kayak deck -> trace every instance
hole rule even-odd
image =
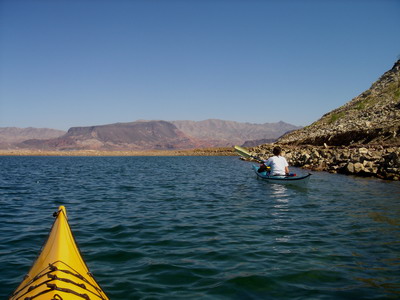
[[[95,280],[88,268],[81,255],[71,231],[67,219],[65,207],[60,206],[59,211],[54,214],[56,218],[54,222],[47,241],[44,245],[38,257],[22,282],[11,296],[10,299],[14,300],[19,299],[29,300],[52,299],[66,299],[70,300],[79,299],[109,299]]]
[[[253,164],[253,169],[258,177],[262,179],[273,183],[288,184],[303,185],[307,184],[312,174],[308,173],[307,175],[301,176],[270,176],[266,171],[260,172],[258,172],[258,166],[254,165]]]

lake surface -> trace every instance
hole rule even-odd
[[[0,157],[0,299],[5,299],[18,285],[31,266],[48,234],[53,221],[52,213],[61,205],[66,205],[70,225],[83,255],[93,275],[111,299],[359,299],[395,299],[400,297],[400,183],[314,172],[307,188],[283,186],[258,180],[251,169],[251,164],[234,157]],[[297,174],[307,171],[291,168]]]

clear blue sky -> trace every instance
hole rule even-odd
[[[400,58],[400,0],[284,0],[278,1],[228,0],[0,0],[0,127],[45,127],[66,130],[73,126],[85,126],[134,121],[139,119],[184,120],[200,121],[211,118],[256,123],[284,121],[292,124],[305,126],[320,118],[323,114],[344,104],[365,90]]]

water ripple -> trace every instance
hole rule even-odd
[[[0,157],[0,222],[1,230],[0,257],[1,272],[0,298],[5,298],[20,281],[31,265],[47,235],[53,221],[51,216],[60,204],[67,207],[70,224],[85,259],[96,278],[112,299],[340,299],[377,299],[396,298],[400,296],[400,223],[400,185],[396,183],[321,173],[314,173],[307,189],[267,183],[256,179],[248,163],[227,157]]]

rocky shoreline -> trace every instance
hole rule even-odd
[[[300,146],[284,145],[280,145],[283,150],[283,155],[287,158],[289,165],[317,171],[326,171],[331,173],[335,173],[360,176],[365,177],[375,177],[388,180],[400,180],[400,148],[397,146],[372,145],[332,146],[323,145],[325,146],[304,145]],[[266,159],[272,155],[272,148],[276,145],[272,144],[265,144],[248,149],[254,155]]]
[[[280,145],[283,150],[283,154],[287,159],[290,165],[293,166],[316,171],[326,171],[332,173],[361,176],[364,177],[374,177],[383,179],[400,181],[400,148],[396,146],[373,145],[345,146],[324,146],[304,145],[300,146],[288,145]],[[180,150],[160,150],[138,151],[99,151],[93,150],[59,151],[21,150],[0,150],[0,156],[233,156],[237,155],[232,148],[198,148],[200,149]],[[252,154],[261,158],[266,159],[272,155],[272,149],[277,144],[264,144],[248,149]]]
[[[16,150],[0,150],[0,156],[230,156],[235,155],[233,148],[201,148],[197,149],[177,150],[152,150],[130,151],[111,151],[89,150],[76,150],[60,151],[24,150],[20,149]]]

